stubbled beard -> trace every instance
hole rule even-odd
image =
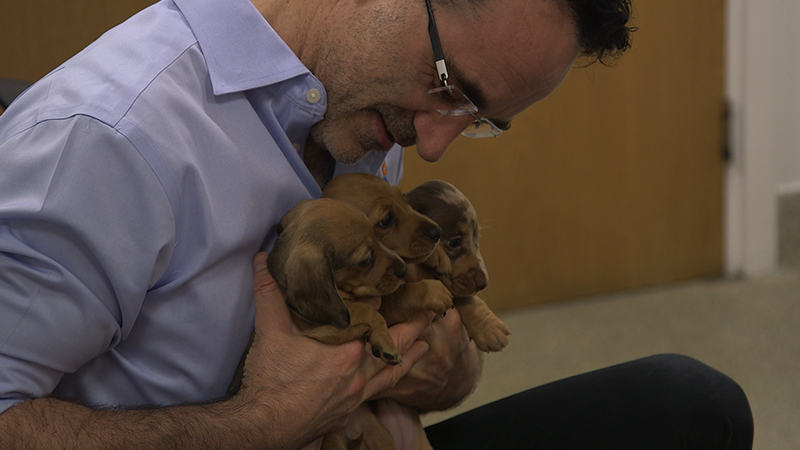
[[[349,164],[354,164],[360,161],[370,152],[387,152],[378,141],[371,123],[366,123],[366,129],[360,127],[354,128],[351,135],[337,135],[336,131],[341,128],[337,126],[335,113],[312,127],[310,137],[316,144],[329,153],[340,163]],[[404,147],[415,145],[416,135],[411,115],[400,108],[389,105],[379,105],[374,108],[365,111],[378,112],[386,123],[387,130],[397,143]]]
[[[340,140],[335,134],[331,127],[325,126],[321,123],[312,127],[310,138],[322,149],[327,152],[338,162],[345,164],[354,164],[360,161],[371,151],[379,151],[384,150],[376,143],[373,148],[363,148],[363,142],[368,140],[369,136],[364,136],[364,133],[357,133],[355,143],[351,144],[348,140],[346,144],[336,142]]]

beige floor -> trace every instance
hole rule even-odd
[[[423,418],[426,425],[510,394],[554,380],[655,353],[682,353],[696,358],[722,371],[737,380],[747,393],[754,413],[756,431],[754,449],[759,450],[800,450],[800,270],[785,270],[762,279],[746,281],[732,280],[695,281],[645,290],[549,304],[500,313],[512,331],[511,344],[503,352],[486,356],[483,378],[476,392],[461,406],[452,411],[430,415]]]

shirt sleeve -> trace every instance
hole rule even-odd
[[[78,116],[41,122],[0,143],[0,326],[0,412],[22,401],[47,395],[52,392],[64,373],[73,372],[86,362],[117,344],[133,327],[146,292],[165,270],[174,245],[174,220],[171,207],[159,180],[131,143],[110,126],[90,117]]]

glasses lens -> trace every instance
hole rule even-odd
[[[441,87],[435,88],[428,91],[431,102],[436,109],[443,115],[451,115],[456,116],[474,114],[479,110],[466,96],[458,87],[451,85],[446,85]]]
[[[475,139],[493,137],[498,137],[502,134],[502,130],[491,122],[491,121],[485,118],[479,118],[467,127],[462,133],[466,137]]]

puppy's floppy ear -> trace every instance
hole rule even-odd
[[[449,275],[452,271],[452,265],[449,257],[441,246],[442,245],[437,245],[430,257],[421,264],[431,269],[438,275]]]
[[[333,274],[332,261],[325,249],[305,238],[298,230],[299,226],[294,222],[301,219],[308,201],[302,201],[281,219],[279,226],[279,236],[268,258],[268,269],[285,294],[288,307],[309,321],[320,324],[329,324],[341,328],[349,327],[350,319],[349,313],[336,288]]]
[[[306,319],[317,324],[327,324],[342,328],[348,327],[350,323],[350,317],[349,312],[338,292],[335,283],[333,270],[330,259],[323,250],[313,244],[303,243],[292,249],[284,267],[286,274],[286,299],[288,307]]]

